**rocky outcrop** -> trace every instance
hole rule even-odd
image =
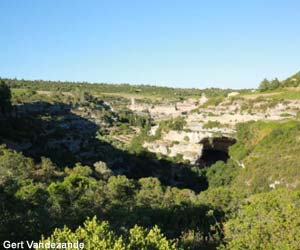
[[[182,155],[183,159],[188,161],[192,164],[197,163],[202,154],[203,147],[206,146],[206,142],[207,138],[212,138],[216,137],[216,132],[222,133],[224,135],[228,135],[228,130],[223,130],[225,131],[212,129],[210,130],[194,131],[190,132],[180,131],[171,131],[163,134],[161,139],[153,142],[146,142],[142,145],[150,151],[150,152],[162,154],[171,157],[175,157],[178,155]],[[224,139],[224,151],[226,151],[230,143]],[[216,143],[217,149],[221,150],[222,139]]]
[[[185,102],[176,104],[177,110],[170,106],[160,106],[150,109],[150,112],[154,112],[154,119],[165,119],[169,116],[182,116],[181,110],[185,110],[189,112],[184,114],[186,124],[183,131],[171,131],[162,134],[161,138],[153,142],[145,142],[143,146],[152,152],[174,157],[181,154],[184,160],[188,160],[192,163],[196,163],[201,156],[202,149],[206,142],[202,140],[206,138],[231,138],[235,132],[235,128],[236,124],[244,122],[263,120],[276,121],[291,118],[295,118],[299,112],[300,101],[296,100],[290,100],[283,103],[280,102],[276,105],[272,105],[266,100],[259,100],[253,103],[252,107],[252,112],[241,107],[247,104],[247,100],[239,99],[233,100],[227,98],[217,106],[201,106],[200,104],[208,100],[203,96],[198,104],[190,100]],[[226,148],[228,148],[227,142],[221,139],[216,143],[214,151],[217,155],[216,149],[226,153]],[[150,129],[150,135],[155,135],[158,125]],[[228,97],[238,96],[237,92],[230,95]],[[204,126],[210,123],[214,125],[211,126]]]

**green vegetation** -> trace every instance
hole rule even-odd
[[[219,235],[210,228],[215,228],[222,216],[217,208],[213,214],[208,214],[209,211],[214,211],[213,207],[197,200],[197,194],[191,190],[162,186],[158,178],[142,178],[137,181],[129,179],[121,175],[94,178],[92,168],[78,164],[72,169],[67,168],[61,172],[49,159],[43,158],[40,164],[34,163],[32,159],[24,157],[20,154],[2,147],[0,153],[0,170],[1,174],[0,189],[1,200],[5,201],[0,209],[0,229],[1,241],[8,240],[39,239],[42,235],[47,235],[56,228],[61,228],[65,225],[72,229],[74,229],[83,223],[87,217],[97,216],[100,220],[109,220],[112,229],[119,235],[121,228],[127,232],[135,231],[141,238],[155,234],[143,243],[139,241],[135,244],[144,244],[149,247],[155,243],[157,247],[161,244],[169,244],[161,235],[157,227],[150,229],[157,224],[168,238],[177,238],[184,232],[195,230],[203,236],[209,233]],[[54,239],[64,239],[70,232],[71,238],[79,236],[73,235],[67,228],[62,231],[58,230],[53,235]],[[147,227],[150,231],[135,226],[138,221],[139,226]],[[183,237],[180,244],[188,244]],[[132,234],[124,244],[131,240]],[[105,224],[100,224],[99,231]],[[92,224],[97,227],[95,220]],[[99,165],[103,171],[104,166]]]
[[[292,90],[286,89],[282,89],[281,91],[271,96],[270,95],[270,99],[283,101],[284,100],[300,100],[300,91],[298,90]]]
[[[15,93],[19,94],[23,94],[29,91],[27,90],[33,91],[36,93],[39,91],[44,97],[52,93],[52,92],[56,93],[62,97],[66,97],[69,93],[80,92],[84,91],[93,95],[103,97],[103,93],[111,98],[120,96],[124,95],[127,99],[132,97],[141,98],[146,97],[165,98],[179,100],[182,98],[197,96],[201,96],[201,91],[194,89],[178,89],[145,85],[115,84],[106,84],[104,83],[90,84],[86,82],[60,82],[36,80],[36,81],[23,80],[11,79],[2,79],[8,83],[10,87],[14,89]],[[25,92],[21,91],[25,89]]]
[[[139,152],[143,150],[142,145],[144,141],[152,141],[157,140],[161,138],[163,132],[167,133],[171,130],[179,131],[183,131],[186,124],[185,118],[183,117],[176,117],[178,118],[173,118],[159,122],[157,130],[156,129],[155,135],[149,136],[148,134],[150,127],[145,127],[140,134],[136,136],[133,140],[131,145],[131,149],[136,152]]]
[[[168,132],[169,130],[182,131],[185,125],[186,125],[186,121],[185,121],[184,117],[177,117],[179,118],[174,118],[169,120],[161,121],[159,125],[159,128],[163,131],[164,131]]]
[[[212,97],[208,99],[208,101],[203,104],[202,107],[215,106],[219,105],[225,98],[225,96],[215,96],[217,97]]]
[[[250,249],[299,249],[300,151],[300,129],[299,114],[292,121],[289,111],[280,115],[287,118],[281,121],[255,121],[237,124],[235,137],[238,141],[228,149],[229,158],[226,162],[218,161],[213,165],[201,168],[197,164],[192,165],[179,153],[174,158],[152,154],[142,147],[144,142],[161,139],[163,134],[173,130],[186,132],[187,123],[184,116],[156,122],[147,111],[135,113],[126,108],[132,96],[137,97],[137,102],[152,103],[179,101],[206,93],[210,100],[203,106],[237,102],[239,106],[237,112],[254,112],[255,108],[265,110],[289,99],[300,99],[296,90],[299,73],[284,81],[264,81],[260,88],[263,93],[251,93],[247,90],[241,92],[241,96],[225,99],[230,90],[209,89],[205,90],[181,89],[147,86],[32,81],[4,79],[0,83],[0,241],[10,240],[15,242],[28,239],[42,242],[55,241],[79,241],[85,243],[85,249],[146,250],[195,249]],[[206,129],[227,126],[217,121],[209,121],[202,127]],[[149,136],[152,125],[159,125],[155,135]],[[187,145],[190,137],[186,136],[183,140]],[[208,151],[216,152],[213,146]],[[179,141],[173,141],[171,145],[176,145]],[[216,114],[205,112],[212,117]],[[216,137],[223,137],[219,132]]]
[[[241,162],[245,165],[245,169],[241,170],[235,181],[235,185],[255,192],[267,191],[271,189],[269,185],[276,181],[280,181],[280,186],[298,186],[297,181],[299,177],[300,161],[299,155],[298,153],[300,149],[299,145],[300,123],[295,121],[290,121],[286,122],[251,122],[239,125],[238,142],[231,148],[230,153],[232,158]]]
[[[282,87],[296,87],[300,86],[300,72],[297,72],[297,73],[288,78],[282,82]]]
[[[256,249],[267,250],[280,250],[284,249],[295,250],[299,249],[300,235],[300,230],[299,226],[300,220],[300,212],[299,207],[300,195],[300,191],[292,191],[284,189],[280,189],[268,193],[264,193],[257,195],[251,196],[248,203],[241,208],[236,218],[230,219],[226,225],[226,241],[227,243],[223,249],[234,250],[247,249],[252,250]]]
[[[203,125],[203,128],[206,129],[219,128],[224,126],[218,121],[209,121]]]
[[[269,90],[273,90],[279,88],[280,86],[280,82],[276,77],[274,80],[270,81],[266,79],[265,79],[261,82],[259,86],[259,90],[262,92]]]
[[[292,87],[296,87],[300,86],[300,72],[297,72],[297,73],[283,81],[279,81],[276,77],[274,80],[270,81],[266,79],[265,79],[261,82],[259,86],[259,90],[262,92],[267,91],[271,91],[279,88]]]
[[[231,160],[229,162],[225,163],[223,161],[219,161],[207,169],[206,175],[208,179],[209,185],[211,187],[217,187],[226,186],[230,185],[233,180],[236,176],[238,171],[236,164]]]
[[[173,244],[167,240],[156,226],[149,230],[136,226],[129,230],[129,234],[124,237],[118,236],[112,231],[107,222],[103,222],[101,223],[97,222],[95,216],[92,220],[88,220],[85,222],[83,227],[79,227],[74,233],[66,227],[61,230],[57,230],[47,239],[42,239],[42,243],[53,242],[74,242],[78,241],[84,243],[84,249],[89,250],[99,249],[106,250],[134,250],[138,249],[151,250],[176,250],[175,244]],[[48,249],[46,248],[37,248],[40,249]]]

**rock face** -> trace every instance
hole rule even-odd
[[[202,146],[201,144],[197,143],[189,143],[184,141],[182,142],[177,143],[179,144],[175,144],[172,142],[167,143],[165,142],[158,142],[152,143],[146,142],[142,145],[146,148],[151,152],[156,153],[162,154],[171,157],[175,157],[179,155],[181,155],[185,161],[186,160],[187,160],[192,163],[196,163],[197,159],[201,156]]]
[[[248,99],[239,98],[239,92],[232,92],[222,102],[217,105],[208,106],[203,104],[207,102],[207,98],[203,95],[200,100],[188,100],[182,103],[177,103],[175,109],[169,105],[161,106],[157,106],[149,110],[155,120],[165,119],[172,117],[181,116],[185,117],[186,124],[183,131],[172,131],[164,132],[159,140],[149,142],[145,142],[143,146],[152,152],[162,154],[167,156],[174,157],[181,155],[184,160],[188,160],[193,164],[198,162],[201,157],[204,149],[210,158],[213,154],[219,154],[219,158],[226,158],[227,151],[226,150],[234,140],[225,141],[221,139],[215,142],[215,148],[207,149],[207,144],[204,140],[208,138],[233,138],[235,133],[235,128],[236,124],[245,122],[262,120],[277,121],[289,118],[296,118],[299,113],[300,101],[296,100],[290,100],[273,105],[273,103],[265,99],[253,101],[252,97]],[[150,131],[149,135],[155,135],[158,125],[155,125]],[[186,111],[183,115],[182,111]],[[233,97],[237,99],[230,99]]]
[[[28,103],[17,106],[17,114],[13,121],[7,120],[3,121],[1,125],[9,127],[14,132],[14,138],[5,134],[0,134],[0,143],[5,143],[8,147],[18,151],[22,151],[27,156],[29,156],[37,160],[42,156],[50,157],[55,163],[63,165],[71,165],[76,162],[81,162],[85,164],[91,164],[97,156],[97,152],[94,151],[95,146],[94,139],[96,133],[101,125],[105,122],[100,108],[91,109],[90,107],[77,107],[69,104],[59,103],[36,102],[34,103]]]
[[[175,117],[186,114],[192,110],[198,107],[199,104],[204,104],[207,100],[206,96],[205,95],[201,97],[199,101],[194,99],[189,99],[185,101],[172,104],[167,103],[167,104],[154,105],[152,104],[136,104],[135,99],[131,99],[131,104],[127,107],[133,111],[137,112],[141,112],[147,110],[153,119],[163,119]]]
[[[203,148],[207,146],[206,141],[208,141],[208,138],[212,138],[216,137],[216,130],[204,130],[202,131],[193,132],[177,131],[170,131],[164,134],[161,139],[154,142],[146,142],[142,145],[146,148],[151,152],[158,153],[171,157],[175,157],[182,154],[183,159],[188,161],[192,164],[196,164],[202,155]],[[228,141],[232,142],[234,139],[226,141],[225,139],[218,140],[220,141],[215,140],[216,144],[216,150],[223,151],[227,153],[228,147],[233,144],[228,142]],[[222,131],[222,135],[228,135],[228,131]]]

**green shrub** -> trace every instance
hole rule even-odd
[[[220,249],[237,250],[243,249],[254,250],[258,249],[267,250],[271,249],[276,250],[288,249],[289,250],[299,250],[300,234],[300,212],[299,205],[300,195],[299,191],[291,191],[287,189],[282,189],[253,196],[248,199],[249,203],[250,204],[244,205],[235,218],[229,220],[226,224],[226,245]]]
[[[203,125],[203,128],[206,129],[219,128],[223,127],[221,123],[218,121],[209,121]]]

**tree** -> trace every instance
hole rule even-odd
[[[139,192],[137,193],[136,198],[138,205],[145,206],[158,207],[161,205],[163,198],[163,189],[160,182],[157,178],[151,177],[147,177],[149,178],[143,178],[139,179],[138,183],[141,185],[140,188]]]
[[[226,163],[222,161],[218,161],[210,167],[207,170],[206,176],[207,176],[210,188],[211,187],[225,186],[229,185],[236,175],[238,170],[236,164],[232,161],[230,160]]]
[[[87,216],[92,216],[98,214],[95,205],[95,195],[94,191],[98,184],[95,179],[88,176],[91,174],[91,168],[82,166],[78,163],[75,168],[71,169],[66,169],[67,176],[65,177],[63,181],[57,182],[53,182],[46,188],[50,196],[51,208],[51,216],[56,219],[56,223],[60,226],[64,224],[75,226],[84,221]]]
[[[279,88],[281,86],[281,82],[276,78],[274,80],[270,81],[266,79],[265,79],[261,82],[259,86],[259,90],[262,92],[269,90],[273,90]]]
[[[78,242],[84,243],[84,250],[91,250],[97,249],[102,250],[141,250],[139,249],[148,250],[176,250],[175,244],[167,240],[165,236],[161,233],[160,229],[156,226],[149,230],[143,228],[135,225],[129,232],[128,236],[117,236],[111,229],[108,222],[98,222],[95,216],[94,218],[85,222],[83,227],[77,228],[75,232],[73,232],[65,226],[64,229],[56,229],[52,235],[48,239],[42,238],[41,242],[45,243],[50,242]],[[40,250],[47,248],[38,248]],[[76,248],[67,248],[71,250]]]
[[[148,250],[169,250],[173,249],[175,250],[175,244],[174,244],[167,240],[161,232],[159,228],[156,226],[149,230],[145,230],[145,229],[141,227],[136,225],[135,227],[130,230],[129,240],[128,238],[129,243],[127,247],[124,249],[133,250],[137,250],[141,249]]]
[[[270,86],[270,81],[265,78],[260,84],[259,86],[259,90],[262,92],[269,90]]]
[[[113,176],[109,178],[107,185],[109,197],[110,197],[112,204],[116,205],[120,205],[122,206],[127,205],[127,207],[132,205],[134,196],[135,189],[134,183],[133,181],[122,175],[117,175],[119,176]]]
[[[0,113],[5,114],[11,109],[11,93],[10,89],[6,83],[2,80],[0,80]]]
[[[271,81],[270,86],[271,90],[273,90],[279,88],[281,83],[280,82],[276,77],[275,79]]]

